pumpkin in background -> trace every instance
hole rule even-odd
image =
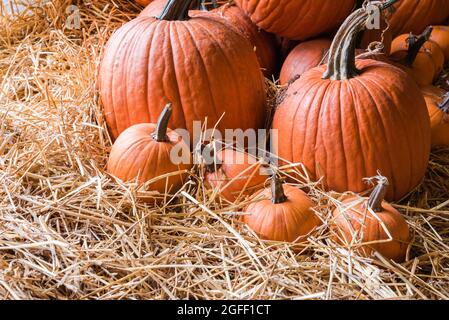
[[[423,85],[429,84],[435,80],[443,70],[445,59],[443,51],[437,43],[431,40],[427,40],[417,52],[415,60],[412,64],[412,69],[416,69],[416,74],[414,77]],[[393,58],[399,52],[409,52],[410,48],[410,44],[421,45],[417,43],[418,39],[417,37],[411,34],[403,34],[393,40],[391,53]],[[430,38],[433,33],[432,29],[430,26],[421,36],[425,40]],[[434,76],[432,79],[426,78],[425,74],[429,74],[432,67],[428,67],[431,59],[433,62]]]
[[[432,147],[436,147],[449,146],[449,93],[445,96],[425,95],[425,98],[431,122],[432,138]]]
[[[390,54],[393,38],[393,34],[390,27],[387,22],[385,15],[382,15],[381,23],[380,25],[380,29],[365,30],[362,35],[361,42],[360,40],[359,48],[364,49],[370,49],[370,46],[374,43],[380,43],[384,46],[382,51],[386,54]]]
[[[305,72],[321,64],[327,53],[328,52],[332,42],[326,38],[320,38],[312,40],[306,41],[296,46],[288,55],[281,69],[279,80],[281,85],[284,85],[293,82],[301,76]]]
[[[146,6],[152,2],[154,0],[135,0],[137,3],[143,6]]]
[[[302,163],[314,180],[323,177],[323,184],[328,190],[362,192],[368,187],[362,182],[363,178],[376,175],[379,169],[393,182],[388,194],[388,199],[400,199],[420,183],[426,171],[430,153],[430,122],[423,96],[417,84],[399,68],[382,62],[371,60],[355,60],[355,44],[358,33],[363,30],[368,13],[363,9],[358,9],[347,19],[336,36],[330,50],[328,64],[308,71],[290,86],[275,113],[272,129],[278,130],[278,139],[274,141],[274,149],[278,154],[280,159],[290,163]],[[388,6],[378,4],[383,10]]]
[[[449,16],[449,1],[445,0],[400,0],[395,6],[395,12],[393,13],[389,22],[394,36],[411,32],[417,34],[421,33],[428,25],[443,23]]]
[[[264,80],[253,48],[247,40],[225,23],[212,17],[207,13],[188,17],[188,9],[198,0],[169,0],[160,18],[140,17],[127,23],[117,30],[107,43],[99,72],[99,87],[107,124],[114,139],[132,124],[154,122],[161,111],[161,106],[171,102],[175,111],[170,123],[171,128],[186,128],[190,134],[191,141],[197,139],[193,135],[194,121],[204,121],[206,117],[208,128],[214,127],[219,120],[218,130],[238,128],[244,130],[263,127],[266,118]]]
[[[400,263],[405,260],[407,250],[410,240],[409,229],[407,223],[400,213],[384,200],[388,181],[384,178],[379,178],[378,183],[369,198],[351,197],[346,199],[338,208],[333,211],[334,223],[331,225],[335,235],[334,237],[337,243],[354,248],[361,256],[371,257],[375,251],[379,253],[386,258]]]
[[[237,5],[246,13],[257,26],[267,31],[292,40],[305,40],[336,29],[345,18],[349,15],[355,4],[355,0],[340,0],[338,1],[332,0],[236,0]]]
[[[136,180],[140,184],[149,182],[148,188],[161,194],[168,192],[176,192],[186,181],[187,175],[185,171],[191,169],[190,153],[187,153],[190,159],[178,159],[183,161],[174,161],[171,157],[171,151],[176,146],[180,149],[189,151],[190,149],[176,132],[167,128],[169,120],[172,113],[172,107],[168,105],[161,114],[157,124],[151,123],[140,124],[132,126],[127,129],[118,137],[113,146],[107,164],[107,172],[125,182]],[[160,177],[151,184],[150,180]],[[164,175],[168,176],[165,178],[159,178]]]
[[[217,18],[225,21],[249,41],[253,46],[260,65],[265,76],[270,78],[277,71],[278,51],[278,47],[275,36],[260,29],[255,25],[252,22],[239,7],[230,4],[226,4],[218,8],[210,11],[211,15],[210,18]],[[158,16],[162,11],[165,0],[156,0],[142,11],[140,16]],[[205,13],[205,11],[191,11],[192,16],[196,13]]]
[[[288,242],[296,242],[300,243],[305,241],[307,236],[315,229],[321,225],[321,221],[312,210],[314,205],[312,200],[301,190],[289,185],[283,185],[278,177],[274,174],[271,189],[265,189],[255,196],[255,201],[247,206],[245,210],[246,214],[242,216],[242,221],[248,225],[261,239],[273,241]]]
[[[267,177],[262,174],[263,167],[262,162],[258,161],[255,157],[247,153],[241,151],[230,149],[217,150],[208,145],[201,152],[207,155],[209,159],[214,160],[206,165],[206,169],[205,180],[210,187],[215,190],[226,200],[233,203],[239,200],[243,200],[247,196],[263,188]]]
[[[449,62],[449,26],[435,26],[434,25],[432,34],[430,39],[438,44],[443,51],[445,58],[446,62]],[[447,1],[448,3],[449,5],[449,1]]]

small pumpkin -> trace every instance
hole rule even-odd
[[[278,139],[274,141],[274,147],[280,159],[289,163],[302,163],[311,178],[317,180],[322,178],[323,185],[327,190],[362,192],[368,187],[363,183],[363,178],[376,175],[380,169],[393,183],[387,195],[388,199],[399,200],[417,186],[425,175],[430,153],[430,122],[423,96],[417,84],[400,69],[387,63],[371,60],[355,60],[356,38],[366,25],[368,14],[363,8],[354,12],[341,27],[332,44],[329,55],[328,64],[310,70],[304,74],[287,89],[285,97],[276,110],[272,127],[278,131]],[[385,9],[391,2],[383,4],[376,3],[381,9]]]
[[[313,201],[301,190],[292,186],[284,185],[276,175],[273,175],[271,189],[264,189],[255,196],[255,202],[248,205],[245,209],[246,214],[242,216],[242,221],[248,225],[261,239],[273,241],[297,243],[301,243],[305,241],[307,236],[315,229],[321,225],[321,221],[313,211],[312,209],[314,205]]]
[[[173,103],[174,115],[170,121],[170,127],[178,129],[187,129],[193,142],[198,138],[194,136],[195,122],[207,120],[207,128],[213,128],[218,123],[217,128],[221,133],[226,129],[248,129],[263,128],[266,116],[265,82],[257,58],[250,42],[223,21],[212,17],[208,13],[189,15],[188,11],[195,4],[199,4],[200,0],[169,0],[159,18],[149,17],[139,17],[125,24],[114,33],[107,43],[99,72],[99,88],[107,125],[114,139],[129,126],[140,123],[150,123],[156,121],[162,106],[169,102]]]
[[[279,80],[281,85],[284,85],[295,81],[305,72],[320,65],[328,52],[332,42],[326,38],[320,38],[303,42],[296,46],[288,55],[281,69]]]
[[[449,146],[449,93],[445,98],[440,98],[425,96],[425,98],[431,122],[432,138],[432,147],[438,147]]]
[[[395,12],[393,13],[389,22],[394,36],[411,32],[417,34],[421,33],[428,25],[443,23],[449,16],[449,1],[445,0],[400,0],[395,6]]]
[[[355,0],[323,0],[319,1],[315,0],[236,0],[237,5],[246,13],[257,26],[271,33],[293,40],[306,40],[331,31],[337,28],[342,21],[349,15],[355,4]]]
[[[445,58],[446,62],[449,62],[449,26],[435,26],[434,25],[432,34],[430,39],[438,44],[443,51]],[[449,1],[447,1],[448,3],[449,5]]]
[[[205,180],[210,187],[218,192],[222,198],[232,203],[242,200],[246,197],[263,188],[267,177],[262,173],[263,167],[263,163],[253,156],[245,152],[226,148],[222,150],[216,150],[207,145],[202,152],[214,161],[206,165]]]
[[[429,60],[428,57],[429,55],[432,59],[435,67],[435,76],[433,80],[435,80],[443,70],[445,59],[443,51],[437,43],[429,39],[423,45],[419,51],[415,60],[414,64],[420,64],[419,59]],[[394,39],[392,43],[392,48],[391,50],[392,54],[403,51],[408,51],[411,44],[416,43],[417,38],[411,34],[403,34]],[[428,32],[433,33],[433,29],[428,28],[423,35],[420,36],[425,38]],[[425,67],[425,61],[422,66]],[[419,74],[416,76],[420,76]]]
[[[107,164],[107,172],[125,182],[136,180],[140,184],[149,183],[148,187],[150,191],[154,191],[163,194],[176,192],[184,183],[187,177],[187,172],[191,167],[190,153],[186,153],[189,158],[176,161],[171,157],[172,150],[175,146],[181,150],[190,150],[188,146],[176,132],[168,129],[168,124],[172,111],[171,105],[167,105],[161,114],[157,123],[139,124],[130,127],[123,132],[114,143]],[[157,178],[163,176],[167,178],[157,179]],[[155,182],[149,182],[155,178]]]
[[[379,253],[386,258],[399,262],[403,262],[405,258],[410,239],[409,229],[407,223],[400,213],[388,203],[384,201],[388,182],[386,178],[379,178],[378,183],[369,198],[352,197],[348,198],[337,208],[333,212],[333,221],[332,228],[334,232],[334,239],[339,244],[351,247],[357,247],[356,251],[363,256],[371,257],[375,251]]]

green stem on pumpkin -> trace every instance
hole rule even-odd
[[[384,177],[378,177],[378,182],[376,186],[370,196],[368,200],[368,208],[369,208],[375,212],[381,212],[384,210],[382,204],[385,198],[387,190],[388,184],[388,180]]]
[[[407,56],[403,59],[403,64],[409,67],[411,67],[414,63],[417,57],[417,56],[425,43],[429,40],[433,30],[433,26],[430,26],[426,28],[426,30],[419,36],[414,36],[412,33],[407,40],[408,45]]]
[[[153,138],[158,142],[164,142],[168,141],[167,132],[168,128],[168,124],[170,120],[172,113],[172,108],[171,104],[167,104],[162,112],[159,117],[157,122],[157,126]]]
[[[279,204],[284,203],[288,200],[284,192],[283,183],[276,173],[274,173],[272,179],[271,189],[272,195],[272,203],[275,204]]]
[[[439,106],[439,107],[444,113],[449,114],[449,94],[445,94],[447,95],[445,96],[443,101]]]
[[[355,62],[357,36],[366,29],[367,22],[370,17],[370,12],[367,11],[365,5],[363,7],[353,12],[344,22],[337,33],[332,44],[329,52],[328,67],[327,71],[323,74],[323,79],[340,80],[347,80],[356,77],[360,72],[357,68]],[[399,0],[391,0],[383,2],[376,1],[374,2],[369,3],[378,7],[380,11],[387,9],[397,2]]]
[[[188,13],[190,9],[201,9],[202,0],[168,0],[163,10],[158,19],[162,20],[171,21],[182,21],[190,19]]]

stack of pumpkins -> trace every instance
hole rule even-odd
[[[278,78],[287,88],[271,122],[279,137],[273,150],[283,163],[301,163],[310,178],[321,181],[326,190],[361,193],[371,188],[363,181],[368,177],[382,175],[369,198],[351,197],[334,211],[333,225],[337,226],[336,240],[345,244],[364,243],[358,251],[368,256],[375,250],[395,261],[403,260],[409,239],[408,228],[404,218],[384,200],[398,201],[419,185],[425,174],[432,145],[449,145],[449,103],[443,90],[432,86],[449,58],[449,27],[428,25],[442,23],[449,17],[449,2],[444,0],[392,0],[368,2],[382,13],[381,30],[365,30],[371,16],[366,3],[356,6],[356,0],[239,0],[205,12],[207,4],[200,0],[139,0],[140,5],[148,5],[137,18],[127,23],[114,33],[106,46],[99,74],[100,93],[110,134],[115,140],[107,166],[108,172],[123,181],[136,180],[159,194],[176,193],[183,185],[192,166],[190,159],[177,163],[171,158],[174,148],[190,149],[188,142],[170,128],[185,128],[190,134],[190,142],[194,141],[194,121],[205,121],[209,129],[263,129],[267,119],[264,77],[276,77],[281,60],[281,51],[297,41],[301,42],[287,55]],[[262,238],[277,241],[299,242],[322,224],[312,210],[313,202],[303,191],[283,183],[277,174],[272,175],[271,188],[264,189],[266,177],[260,173],[261,162],[244,152],[224,148],[215,154],[216,165],[206,167],[205,178],[207,185],[232,204],[259,190],[242,219]]]

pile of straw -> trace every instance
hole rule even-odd
[[[406,217],[414,237],[405,264],[396,264],[380,257],[362,258],[332,242],[328,226],[332,210],[341,195],[324,193],[312,183],[308,183],[310,194],[319,205],[314,209],[325,224],[310,239],[302,255],[295,254],[291,245],[261,241],[236,218],[245,203],[230,206],[216,204],[194,175],[172,202],[157,208],[138,201],[139,192],[134,184],[120,184],[103,171],[111,145],[98,99],[95,81],[98,63],[105,41],[116,28],[136,16],[141,8],[126,0],[70,1],[66,0],[38,1],[18,13],[14,8],[19,1],[7,0],[12,6],[12,14],[7,13],[4,4],[1,9],[0,28],[0,297],[6,299],[337,299],[449,299],[449,150],[438,150],[433,154],[426,179],[420,187],[397,206]],[[79,8],[81,29],[66,29],[67,8],[74,3]]]

